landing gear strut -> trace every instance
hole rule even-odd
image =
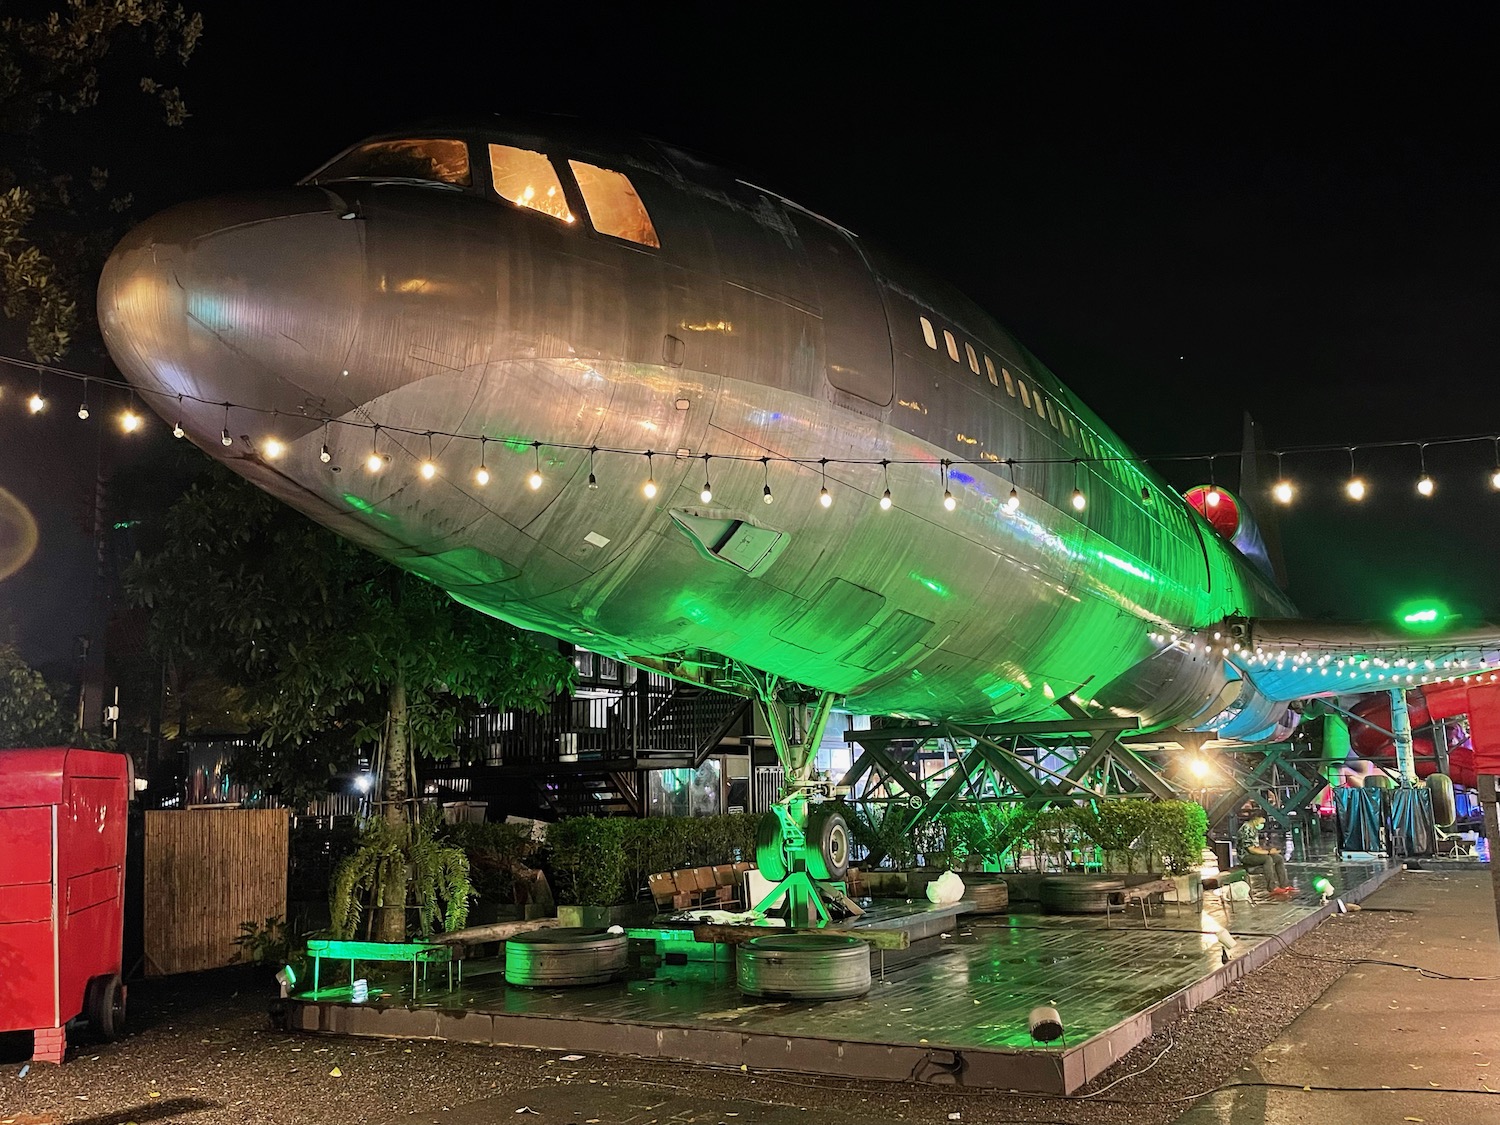
[[[850,833],[843,816],[822,804],[827,795],[822,785],[812,779],[813,764],[834,699],[833,693],[799,690],[772,677],[755,674],[752,678],[783,772],[781,797],[761,821],[757,835],[757,863],[762,875],[776,883],[754,909],[764,912],[783,906],[789,926],[814,925],[831,921],[824,894],[842,894],[843,886],[824,886],[841,883],[849,867]]]

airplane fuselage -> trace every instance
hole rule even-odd
[[[516,132],[496,125],[407,132],[467,146],[468,184],[320,176],[296,188],[183,205],[140,226],[116,250],[100,285],[100,318],[112,356],[153,405],[204,450],[321,523],[440,585],[477,610],[685,677],[725,684],[735,663],[839,695],[861,713],[969,720],[1052,717],[1064,696],[1153,727],[1211,717],[1233,702],[1232,734],[1245,738],[1276,724],[1278,708],[1236,692],[1222,654],[1154,643],[1149,634],[1210,625],[1232,615],[1286,616],[1286,599],[985,312],[822,218],[660,145]],[[566,202],[547,211],[510,202],[492,188],[493,146],[546,155]],[[626,174],[659,243],[607,234],[578,185],[592,167]]]

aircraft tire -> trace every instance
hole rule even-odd
[[[773,883],[779,882],[788,876],[788,869],[780,820],[774,812],[766,812],[757,826],[756,839],[756,863],[762,877]]]
[[[755,938],[741,945],[737,959],[737,979],[739,990],[743,995],[782,1000],[831,1000],[856,998],[869,992],[872,985],[869,945],[855,938],[809,933],[799,933]]]
[[[628,939],[626,935],[585,928],[555,928],[516,935],[505,942],[504,978],[509,985],[528,987],[560,987],[603,983],[622,976],[628,967]]]
[[[848,873],[851,839],[846,819],[835,811],[819,808],[810,813],[807,834],[808,849],[807,856],[808,871],[816,880],[842,881]]]
[[[1434,773],[1426,779],[1427,787],[1431,797],[1434,821],[1438,827],[1447,827],[1452,825],[1456,819],[1456,806],[1453,782],[1446,774]]]

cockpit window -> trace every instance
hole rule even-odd
[[[492,182],[495,192],[512,203],[539,211],[567,223],[573,223],[575,219],[567,204],[557,172],[546,156],[534,151],[490,143],[489,148]]]
[[[467,146],[463,141],[450,139],[415,138],[369,142],[356,148],[315,176],[316,183],[334,180],[379,180],[418,181],[460,186],[470,186],[471,177]]]
[[[594,227],[600,233],[659,248],[660,242],[647,211],[628,178],[624,174],[570,159],[569,164],[576,178]]]

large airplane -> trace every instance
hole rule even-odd
[[[115,251],[101,278],[98,313],[110,355],[156,410],[202,449],[295,508],[486,613],[670,675],[775,701],[814,699],[866,714],[973,722],[1100,717],[1138,719],[1143,730],[1174,726],[1250,742],[1286,736],[1295,720],[1287,701],[1338,690],[1390,688],[1422,659],[1494,667],[1494,631],[1413,647],[1413,638],[1301,624],[1264,565],[1247,512],[1226,524],[1207,509],[1235,499],[1213,487],[1191,506],[994,319],[962,295],[829,220],[658,141],[494,120],[436,123],[360,141],[295,186],[181,204],[137,226]]]

